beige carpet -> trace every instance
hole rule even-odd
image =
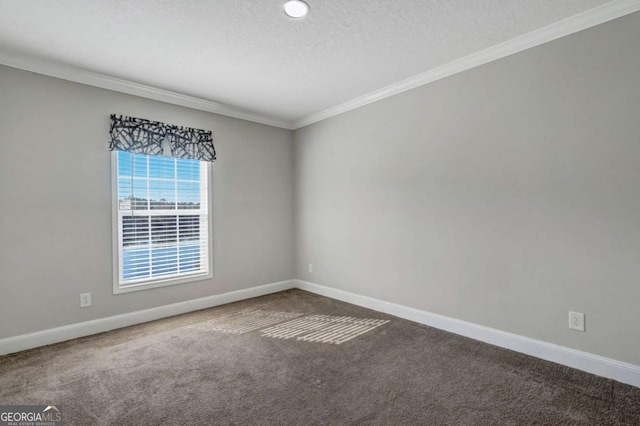
[[[0,404],[58,404],[68,425],[159,425],[208,424],[231,425],[531,425],[640,425],[640,389],[376,312],[297,290],[288,291],[7,356],[0,357]]]

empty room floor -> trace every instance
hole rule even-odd
[[[0,404],[58,404],[68,425],[109,424],[130,425],[188,424],[253,425],[429,424],[434,425],[558,424],[640,425],[640,389],[367,309],[297,290],[288,291],[0,357]]]

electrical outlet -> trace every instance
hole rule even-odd
[[[88,307],[92,306],[91,297],[91,293],[82,293],[84,294],[80,294],[80,306],[81,308]]]
[[[584,313],[581,313],[569,311],[569,328],[575,330],[584,332],[585,330],[585,317]]]
[[[308,267],[308,271],[309,273],[313,273],[313,264],[309,264]]]

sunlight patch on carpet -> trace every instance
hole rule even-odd
[[[255,310],[218,318],[190,325],[187,328],[203,331],[210,331],[234,334],[240,334],[266,327],[280,322],[285,321],[302,316],[301,313]]]
[[[340,344],[359,336],[389,322],[388,320],[365,319],[349,317],[341,317],[325,315],[310,315],[270,327],[261,331],[262,337],[268,337],[285,339],[294,338],[303,341],[336,344]]]

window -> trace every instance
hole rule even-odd
[[[114,185],[113,207],[114,225],[114,294],[187,282],[211,277],[210,264],[209,212],[208,199],[208,163],[200,160],[144,155],[121,151],[112,151],[112,170]]]

